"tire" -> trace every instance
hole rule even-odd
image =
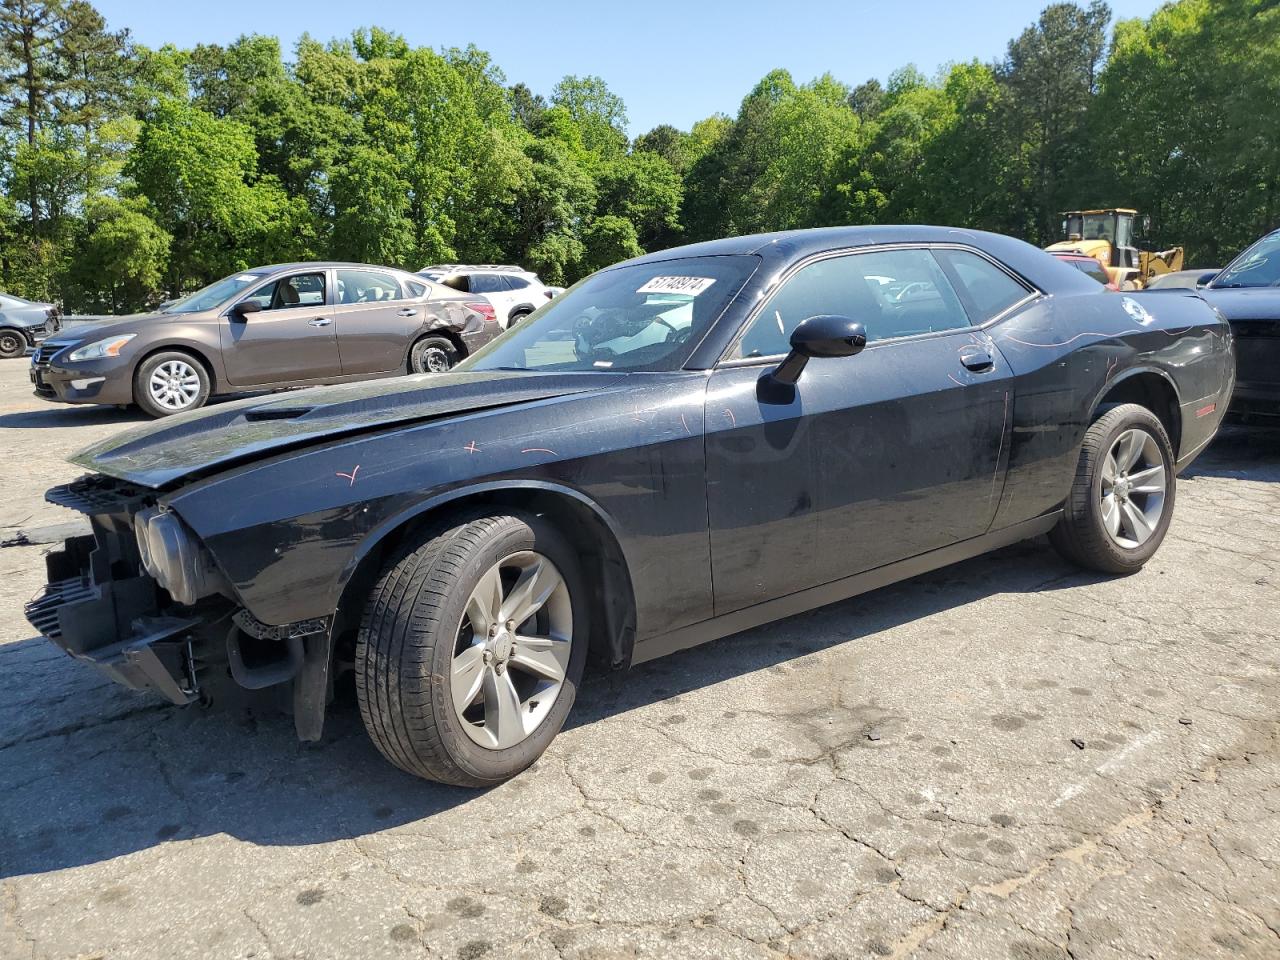
[[[211,389],[210,377],[203,364],[190,354],[179,351],[165,351],[149,357],[140,365],[135,374],[133,392],[135,403],[152,418],[160,418],[197,409],[207,402]]]
[[[455,518],[428,531],[421,541],[387,563],[367,600],[358,633],[355,657],[355,681],[361,716],[372,742],[390,762],[412,775],[476,789],[501,783],[531,766],[561,729],[575,698],[586,659],[589,631],[586,594],[576,551],[555,529],[533,514],[505,513]],[[559,574],[559,584],[515,631],[505,632],[506,623],[486,630],[486,612],[517,601],[521,584],[549,590]],[[562,671],[560,682],[528,672],[520,660],[532,657],[552,674]],[[492,593],[494,570],[502,590]],[[502,692],[513,692],[516,699],[503,699]]]
[[[426,336],[414,343],[410,350],[409,367],[409,374],[448,372],[460,359],[457,346],[448,338],[441,336]]]
[[[1161,545],[1172,517],[1176,493],[1175,459],[1169,438],[1159,419],[1148,408],[1135,404],[1123,404],[1105,411],[1086,432],[1076,472],[1060,521],[1050,534],[1051,543],[1066,558],[1088,569],[1115,574],[1127,574],[1139,571]]]
[[[0,359],[13,359],[23,357],[28,347],[26,335],[17,330],[6,328],[0,330]]]
[[[515,312],[510,318],[506,329],[510,329],[523,321],[529,317],[533,311],[529,310]]]

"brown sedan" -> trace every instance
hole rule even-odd
[[[212,396],[445,370],[502,332],[490,306],[478,299],[395,269],[350,263],[292,263],[255,268],[218,281],[155,312],[107,324],[88,324],[64,331],[42,343],[32,360],[31,377],[37,396],[59,403],[136,404],[153,416],[163,416],[199,408]]]

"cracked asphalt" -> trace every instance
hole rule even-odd
[[[1180,482],[1176,516],[1164,548],[1141,574],[1120,580],[1079,573],[1033,542],[585,685],[568,727],[531,771],[485,794],[414,781],[385,764],[366,740],[349,690],[334,705],[322,744],[298,745],[288,718],[249,700],[181,710],[115,688],[31,635],[20,606],[44,581],[41,545],[0,549],[0,958],[167,958],[625,957],[998,958],[1280,958],[1280,434],[1230,428]],[[137,419],[130,412],[52,407],[28,395],[24,362],[0,361],[1,541],[18,529],[72,518],[40,501],[43,488],[76,475],[62,456]]]

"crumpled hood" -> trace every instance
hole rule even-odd
[[[1267,287],[1261,288],[1220,288],[1206,287],[1197,291],[1202,298],[1220,310],[1231,321],[1256,320],[1272,320],[1280,322],[1280,288]]]
[[[407,422],[462,416],[482,410],[550,399],[605,388],[622,379],[618,374],[494,372],[419,375],[286,392],[214,405],[207,409],[171,417],[119,433],[70,457],[72,463],[153,489],[290,448]]]

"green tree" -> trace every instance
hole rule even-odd
[[[1086,8],[1067,1],[1046,6],[1037,21],[1009,44],[1005,59],[996,72],[1005,93],[1011,121],[1025,147],[1025,192],[1022,198],[1024,213],[1019,232],[1037,243],[1056,239],[1058,212],[1071,204],[1079,177],[1095,155],[1085,131],[1085,121],[1106,50],[1106,30],[1112,12],[1102,0],[1092,0]]]
[[[256,153],[251,129],[236,120],[215,117],[182,101],[161,100],[146,121],[125,170],[156,213],[157,223],[172,236],[169,285],[171,294],[252,265],[284,259],[305,259],[310,253],[311,226],[304,202],[288,196],[273,177],[258,177]]]
[[[86,207],[82,235],[77,238],[76,253],[67,275],[67,300],[78,309],[93,312],[121,313],[160,299],[169,252],[171,238],[150,215],[142,199],[123,200],[112,197],[100,197],[89,201]]]
[[[843,214],[834,198],[836,175],[859,151],[863,136],[859,120],[848,104],[849,90],[828,74],[798,87],[788,72],[777,69],[764,77],[744,100],[734,123],[713,139],[713,144],[693,165],[686,187],[687,230],[694,238],[816,225],[838,221]]]
[[[679,177],[668,161],[656,153],[638,150],[605,164],[597,179],[598,211],[601,215],[624,219],[633,226],[632,233],[644,250],[673,245],[679,235],[682,185]]]
[[[584,232],[583,241],[584,252],[582,262],[579,266],[580,272],[584,275],[622,260],[637,256],[645,252],[639,243],[635,227],[630,220],[612,215],[604,215],[593,220]]]
[[[601,158],[615,157],[624,151],[627,143],[627,114],[622,99],[611,91],[603,79],[597,76],[578,77],[570,75],[563,78],[554,88],[551,98],[551,105],[564,108],[574,123],[578,125],[584,147]]]
[[[1098,165],[1085,199],[1092,203],[1136,206],[1153,217],[1154,231],[1148,242],[1159,248],[1181,244],[1187,247],[1188,263],[1218,267],[1263,232],[1280,226],[1280,53],[1280,5],[1268,0],[1186,0],[1159,8],[1147,21],[1129,20],[1117,24],[1113,51],[1100,79],[1100,92],[1091,109],[1090,128]]]

